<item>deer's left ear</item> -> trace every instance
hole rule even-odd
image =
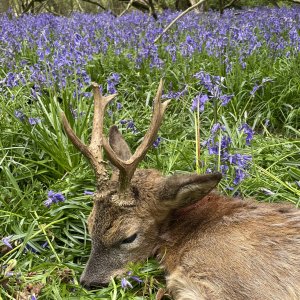
[[[221,173],[215,173],[213,174],[200,175],[196,174],[188,174],[174,175],[166,178],[159,192],[159,196],[160,203],[164,205],[166,208],[175,209],[183,208],[190,205],[195,203],[205,196],[218,184],[222,177]]]
[[[132,156],[131,151],[127,143],[122,135],[118,129],[117,126],[114,125],[110,128],[109,133],[109,143],[113,150],[120,159],[124,160],[128,160]],[[119,174],[119,170],[116,167],[112,166],[113,171],[111,179],[113,181],[118,181]]]
[[[118,129],[117,126],[113,125],[110,129],[109,134],[109,143],[112,148],[119,158],[123,160],[128,160],[132,155],[129,147],[127,143]]]

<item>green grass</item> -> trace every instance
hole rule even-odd
[[[92,102],[91,97],[72,97],[77,85],[70,83],[63,91],[51,86],[40,95],[34,103],[28,103],[31,88],[27,85],[11,89],[6,88],[7,94],[0,94],[0,209],[1,237],[11,236],[12,250],[0,242],[0,299],[15,299],[22,296],[24,300],[34,293],[41,299],[155,299],[157,291],[164,286],[164,277],[155,260],[151,259],[144,263],[129,266],[128,269],[143,280],[142,284],[131,282],[135,288],[122,290],[119,279],[113,280],[107,288],[91,291],[83,290],[78,281],[90,252],[90,241],[86,226],[86,220],[92,206],[92,198],[83,194],[85,190],[94,190],[94,176],[89,165],[68,140],[62,129],[60,118],[61,110],[65,111],[77,135],[87,143],[91,132]],[[166,56],[164,70],[151,69],[146,65],[137,71],[126,57],[113,55],[110,51],[105,56],[100,54],[91,61],[87,69],[92,78],[103,85],[105,91],[106,79],[114,72],[121,74],[117,98],[109,108],[113,113],[105,119],[106,128],[117,123],[133,150],[138,146],[149,125],[152,109],[152,102],[160,77],[165,77],[165,90],[181,90],[188,84],[187,92],[178,100],[172,100],[159,133],[163,140],[159,147],[151,149],[139,167],[146,168],[157,168],[167,175],[178,170],[196,172],[196,140],[195,131],[200,127],[200,143],[208,138],[215,118],[223,124],[232,140],[231,152],[252,155],[253,160],[249,169],[249,176],[237,186],[233,186],[234,170],[230,169],[227,176],[218,187],[221,192],[270,202],[287,201],[298,207],[300,203],[300,190],[298,184],[300,180],[299,83],[299,56],[270,60],[261,53],[248,57],[248,68],[242,69],[237,62],[231,73],[227,75],[224,84],[228,92],[236,95],[225,108],[208,102],[204,111],[198,115],[190,111],[192,99],[202,88],[193,75],[203,69],[213,75],[222,75],[223,63],[204,54],[196,54],[188,61],[181,57],[175,64]],[[220,160],[218,156],[208,154],[208,149],[201,147],[198,171],[203,172],[210,166],[220,167]],[[47,208],[44,204],[49,190],[60,191],[65,195],[66,201]],[[238,129],[246,121],[256,132],[250,146],[245,146],[245,136]],[[39,118],[43,121],[33,126],[26,121],[20,121],[14,114],[15,110],[21,110],[28,115]],[[118,123],[124,119],[133,119],[139,132],[134,134]],[[249,95],[252,87],[266,77],[272,78],[253,96]],[[69,108],[70,104],[84,114],[76,119],[72,118]],[[116,101],[123,104],[121,111],[116,109]],[[264,125],[268,118],[270,125]],[[49,247],[42,247],[46,241]]]

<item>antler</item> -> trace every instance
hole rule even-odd
[[[135,171],[140,161],[143,160],[144,156],[155,140],[158,131],[166,108],[170,101],[161,102],[162,91],[163,87],[163,81],[161,78],[154,102],[153,114],[150,126],[142,142],[133,155],[126,161],[119,158],[110,145],[107,139],[103,134],[103,126],[105,109],[107,105],[116,95],[116,94],[103,97],[100,91],[98,84],[94,83],[92,84],[94,97],[94,115],[91,141],[89,146],[86,146],[76,135],[68,122],[64,113],[62,113],[62,121],[65,131],[72,142],[78,149],[82,153],[89,159],[95,171],[97,181],[97,185],[100,189],[108,179],[108,175],[103,160],[101,148],[103,146],[111,163],[119,169],[120,173],[119,172],[120,191],[126,190]]]
[[[170,99],[162,103],[161,100],[163,85],[163,81],[161,78],[154,102],[153,114],[150,126],[142,142],[133,155],[126,161],[119,158],[111,147],[109,143],[106,138],[102,135],[102,145],[106,152],[108,157],[112,164],[116,166],[120,171],[119,175],[120,191],[126,190],[133,175],[140,161],[142,161],[148,150],[152,145],[155,140],[160,126],[162,121],[165,110],[170,101]]]
[[[94,96],[94,112],[92,132],[91,142],[90,142],[89,146],[85,145],[76,135],[69,123],[64,113],[62,113],[62,121],[65,131],[69,138],[72,142],[83,155],[87,157],[91,164],[95,172],[97,181],[97,186],[101,186],[104,182],[108,180],[108,175],[104,163],[101,149],[103,132],[103,125],[105,109],[107,105],[117,94],[109,95],[104,97],[101,93],[98,84],[92,83],[93,92]]]

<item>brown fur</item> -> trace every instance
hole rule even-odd
[[[207,190],[207,182],[212,182],[210,189],[219,181],[212,176],[207,180],[207,175],[177,175],[165,177],[155,170],[137,170],[131,184],[129,207],[119,206],[111,200],[116,193],[112,187],[112,192],[106,191],[105,199],[95,197],[95,204],[89,220],[89,226],[93,242],[93,248],[90,260],[80,281],[87,286],[101,285],[109,281],[111,276],[121,274],[129,261],[141,261],[152,255],[157,255],[166,272],[167,286],[176,300],[191,300],[212,299],[221,300],[268,299],[281,300],[300,299],[300,211],[288,204],[259,203],[254,200],[242,200],[225,197],[212,192],[198,200],[194,196],[203,194],[202,185]],[[171,185],[175,182],[177,186],[184,182],[184,188],[187,184],[193,196],[188,204],[181,205],[183,199],[177,196],[182,192],[177,190]],[[122,245],[121,241],[137,232],[139,236],[134,242]],[[195,195],[195,179],[201,188]],[[173,188],[164,194],[169,185]]]
[[[168,273],[168,285],[177,299],[287,299],[300,299],[300,212],[289,205],[283,204],[267,204],[226,198],[212,193],[203,199],[191,208],[186,209],[177,213],[164,230],[164,242],[160,248],[160,255],[163,264]]]

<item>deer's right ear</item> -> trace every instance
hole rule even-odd
[[[166,178],[159,192],[159,197],[160,203],[164,208],[165,211],[178,209],[186,207],[195,203],[205,196],[218,184],[222,177],[221,173],[215,173],[213,174],[207,174],[203,175],[193,174],[188,174],[174,175]]]
[[[120,159],[125,160],[129,160],[132,155],[129,147],[122,135],[119,131],[117,127],[118,126],[113,125],[110,129],[109,134],[109,143],[113,150],[117,155]]]

